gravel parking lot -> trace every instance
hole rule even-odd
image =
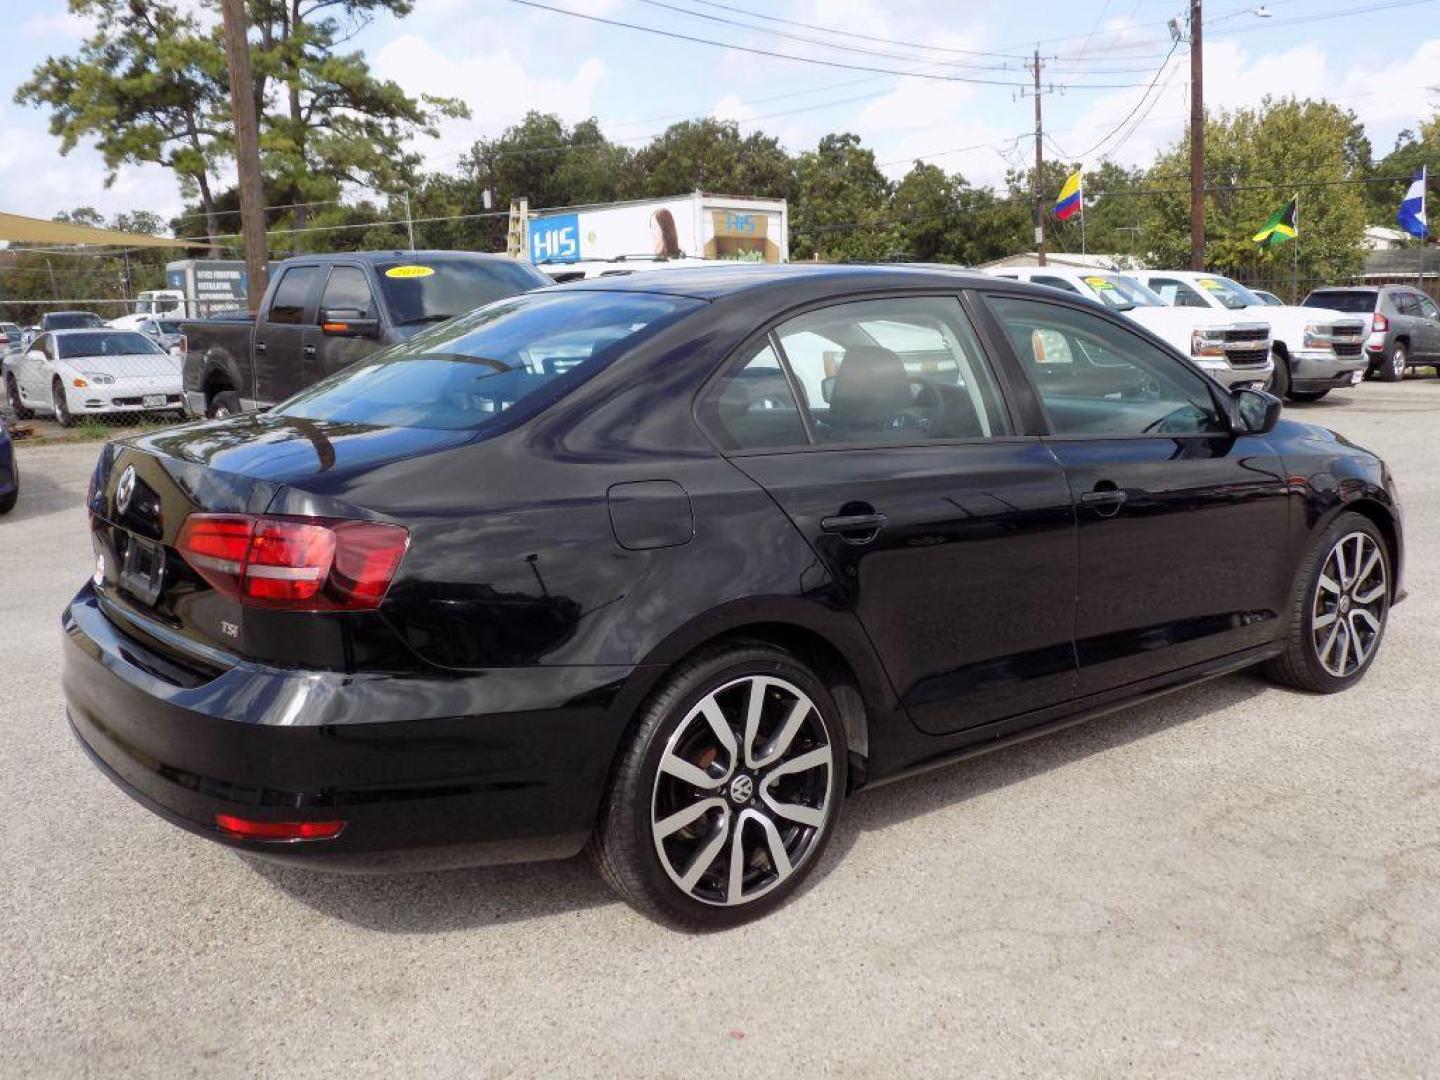
[[[1440,727],[1435,666],[1440,655],[1440,480],[1433,462],[1440,417],[1440,380],[1426,375],[1395,385],[1372,383],[1291,413],[1333,427],[1389,458],[1407,511],[1409,601],[1397,608],[1375,669],[1351,694],[1323,699],[1274,689],[1250,674],[1215,681],[1091,724],[855,798],[813,885],[771,919],[721,935],[689,937],[646,922],[610,896],[584,861],[385,878],[328,877],[255,865],[169,826],[128,800],[91,765],[66,732],[59,683],[59,609],[91,567],[81,503],[97,444],[18,448],[25,482],[17,511],[0,522],[0,1044],[0,1074],[20,1076],[771,1075],[1423,1075],[1440,1069]]]

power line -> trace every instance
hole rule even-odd
[[[634,30],[662,37],[812,65],[947,82],[999,86],[1017,88],[1028,85],[1021,82],[948,74],[898,70],[802,56],[679,33],[641,24],[626,22],[564,9],[530,0],[509,0],[515,4],[596,23]],[[1075,89],[1123,89],[1137,84],[1085,83],[1066,86]]]
[[[1172,45],[1170,50],[1140,97],[1132,108],[1114,128],[1089,148],[1076,155],[1061,153],[1064,157],[1082,162],[1122,130],[1139,111],[1150,96],[1161,76],[1165,71],[1180,43],[1177,39]],[[1155,100],[1159,99],[1158,94]]]

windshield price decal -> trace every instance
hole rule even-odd
[[[389,278],[421,278],[431,276],[435,273],[433,267],[418,265],[401,265],[392,267],[385,271],[385,276]]]

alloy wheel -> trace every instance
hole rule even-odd
[[[1335,543],[1322,566],[1313,601],[1311,616],[1312,643],[1319,663],[1332,677],[1345,678],[1357,673],[1372,656],[1383,632],[1389,598],[1384,557],[1375,539],[1367,533],[1358,531],[1346,534]]]
[[[794,684],[773,676],[749,676],[730,681],[705,695],[687,714],[667,741],[658,766],[652,795],[651,831],[660,862],[671,882],[690,898],[716,906],[739,906],[760,898],[791,877],[808,858],[826,826],[835,786],[833,751],[814,701]]]
[[[1397,380],[1403,379],[1406,370],[1407,362],[1407,356],[1402,346],[1396,346],[1392,352],[1391,361],[1392,369],[1394,376]]]

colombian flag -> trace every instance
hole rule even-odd
[[[1078,170],[1065,181],[1060,192],[1059,197],[1051,211],[1058,220],[1065,220],[1073,215],[1080,209],[1082,194],[1082,172]]]

